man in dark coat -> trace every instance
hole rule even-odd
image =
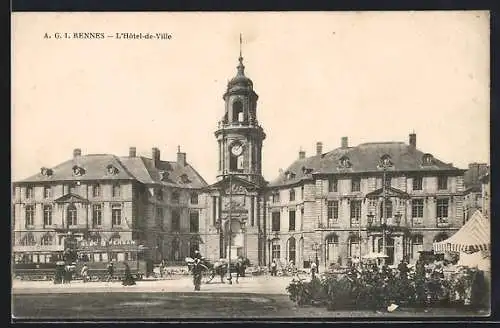
[[[202,264],[200,259],[195,259],[195,261],[192,270],[193,277],[194,289],[195,291],[199,291],[201,286],[202,273],[203,271],[209,269],[204,265]]]
[[[114,271],[114,267],[112,262],[110,262],[107,267],[107,271],[108,275],[107,280],[108,282],[112,280],[113,279]]]
[[[124,263],[125,269],[124,281],[123,279],[122,284],[122,285],[126,286],[135,285],[136,283],[134,278],[131,274],[130,268],[127,262]]]

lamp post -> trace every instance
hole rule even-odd
[[[381,166],[383,170],[383,177],[382,186],[383,190],[382,197],[383,195],[382,214],[382,220],[381,224],[382,230],[383,252],[384,258],[384,265],[385,263],[385,256],[387,252],[386,247],[386,220],[387,222],[386,213],[387,215],[386,206],[386,197],[387,199],[386,190],[386,172],[389,167],[393,165],[392,164],[389,158],[387,157],[386,157],[382,159]]]
[[[316,251],[315,252],[315,261],[317,269],[317,273],[319,273],[319,267],[318,250],[320,249],[321,245],[315,242],[312,245],[312,250]]]
[[[268,243],[268,268],[270,268],[271,264],[271,257],[272,259],[271,249],[272,239],[270,237],[267,239]]]
[[[229,284],[232,284],[231,267],[231,250],[232,228],[232,180],[232,176],[233,175],[229,174],[229,202],[228,221],[229,219],[228,228],[228,262],[227,275],[227,279]]]
[[[373,223],[374,217],[375,216],[371,211],[367,216],[367,223],[368,227],[371,227]],[[373,248],[373,243],[372,246]],[[372,250],[373,252],[373,249]]]

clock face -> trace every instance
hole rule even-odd
[[[231,153],[235,156],[240,156],[242,154],[243,150],[243,145],[239,143],[235,143],[231,148]]]

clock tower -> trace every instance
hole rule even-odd
[[[237,74],[228,83],[226,91],[223,96],[225,108],[223,117],[218,123],[218,128],[215,134],[218,144],[218,172],[217,176],[218,180],[222,179],[229,174],[244,179],[257,185],[260,185],[264,183],[261,164],[262,158],[262,144],[266,136],[262,128],[257,121],[257,104],[258,96],[254,90],[252,80],[245,76],[243,61],[240,50],[239,64],[237,67]]]
[[[253,82],[245,75],[241,47],[242,40],[240,35],[240,53],[236,76],[231,79],[223,96],[224,102],[224,114],[218,125],[215,135],[218,145],[218,160],[217,181],[207,188],[211,197],[210,208],[212,219],[209,229],[213,232],[207,238],[207,248],[219,254],[210,253],[211,257],[234,260],[239,256],[245,257],[253,263],[263,264],[265,257],[265,239],[263,233],[265,231],[264,216],[265,207],[263,193],[266,182],[262,175],[262,145],[266,135],[257,120],[257,104],[258,96],[253,88]]]

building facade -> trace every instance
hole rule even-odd
[[[483,202],[482,177],[489,172],[489,165],[486,163],[470,163],[467,169],[464,174],[464,185],[465,189],[464,194],[464,200],[465,222],[473,215],[476,210],[480,210],[483,211]]]
[[[186,160],[186,154],[179,151],[177,161],[161,161],[159,148],[153,148],[151,158],[137,156],[135,147],[130,147],[128,156],[118,156],[106,154],[96,154],[82,155],[80,148],[75,150],[71,159],[52,168],[41,168],[40,173],[21,181],[14,183],[13,196],[13,250],[17,257],[29,257],[28,261],[41,262],[51,261],[49,252],[60,250],[64,247],[64,239],[71,235],[79,241],[83,240],[100,244],[132,242],[146,246],[149,251],[148,256],[158,261],[164,258],[170,261],[181,261],[195,249],[199,249],[205,230],[205,210],[206,198],[201,191],[207,184]],[[104,252],[94,260],[99,261],[108,261],[107,254]]]
[[[254,264],[269,265],[273,260],[284,266],[292,260],[299,268],[307,268],[313,260],[325,268],[334,263],[343,264],[372,253],[384,253],[390,265],[406,257],[411,263],[417,259],[419,251],[432,249],[432,243],[448,238],[464,224],[464,171],[416,148],[416,134],[410,134],[408,142],[378,142],[349,146],[347,137],[342,138],[340,146],[324,153],[322,143],[318,142],[316,154],[308,157],[301,150],[297,160],[269,184],[262,175],[262,149],[266,135],[257,118],[257,96],[251,79],[246,76],[241,54],[236,76],[230,80],[223,96],[223,115],[214,134],[218,147],[217,181],[209,186],[186,160],[186,154],[178,150],[177,161],[161,161],[159,148],[153,148],[151,158],[137,156],[134,147],[130,148],[129,156],[101,155],[82,155],[78,148],[71,159],[53,168],[42,168],[40,173],[14,184],[14,252],[25,253],[31,249],[60,248],[69,232],[81,240],[129,240],[148,246],[152,260],[167,259],[168,263],[180,263],[198,248],[209,259],[245,256]]]

